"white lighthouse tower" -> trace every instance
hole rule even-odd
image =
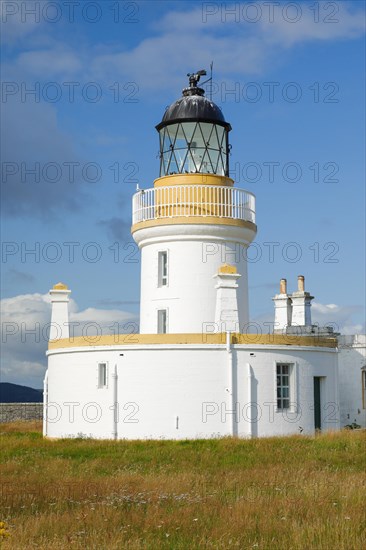
[[[172,333],[191,333],[212,332],[214,325],[219,333],[228,330],[244,331],[248,321],[248,288],[246,251],[256,234],[255,215],[255,198],[251,193],[233,187],[234,183],[229,176],[229,146],[228,139],[231,128],[218,107],[204,95],[204,90],[197,85],[204,70],[189,76],[189,87],[183,89],[183,96],[167,108],[161,122],[156,126],[160,140],[160,177],[154,181],[154,188],[139,191],[133,198],[133,218],[132,235],[141,250],[141,285],[140,330],[141,334]],[[219,299],[221,306],[217,304],[218,286],[223,287],[223,283],[217,280],[226,264],[239,275],[231,274],[236,280],[237,292],[237,306],[232,302]]]

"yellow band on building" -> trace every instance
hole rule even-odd
[[[48,350],[67,348],[86,347],[124,345],[124,346],[135,345],[162,345],[207,344],[211,345],[218,344],[226,344],[227,334],[225,333],[209,334],[199,333],[193,334],[124,334],[75,337],[50,341]],[[269,334],[265,335],[233,333],[230,336],[231,340],[231,344],[248,345],[285,346],[318,347],[337,348],[337,339],[324,337]]]
[[[154,188],[175,186],[186,185],[203,185],[222,186],[233,187],[235,181],[229,177],[216,174],[195,173],[191,174],[180,174],[168,175],[158,178],[154,180]]]
[[[249,221],[237,219],[223,218],[216,216],[178,216],[170,218],[163,218],[148,220],[136,223],[131,228],[131,234],[138,230],[152,227],[168,225],[177,225],[186,224],[190,225],[194,224],[205,225],[222,225],[244,227],[256,232],[257,226]]]

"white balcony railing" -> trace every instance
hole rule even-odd
[[[179,185],[168,187],[158,187],[139,191],[133,197],[133,224],[145,221],[163,218],[186,217],[196,216],[201,217],[211,216],[248,221],[255,223],[255,199],[254,195],[242,189],[221,186],[187,185]]]

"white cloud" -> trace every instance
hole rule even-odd
[[[2,42],[8,44],[14,44],[27,37],[35,31],[45,24],[44,23],[39,16],[26,15],[27,10],[37,9],[37,4],[39,9],[41,3],[34,0],[26,0],[21,3],[19,2],[1,2],[0,7],[0,23],[2,39]]]
[[[17,66],[23,75],[30,74],[41,79],[47,74],[47,80],[60,75],[65,79],[81,72],[83,64],[82,60],[77,53],[60,45],[56,45],[56,47],[48,49],[28,51],[20,54],[17,59]]]
[[[55,106],[46,103],[20,102],[18,96],[11,99],[2,111],[1,140],[1,151],[4,168],[2,186],[2,206],[4,214],[16,217],[28,216],[32,217],[53,219],[59,214],[59,210],[67,210],[74,211],[80,209],[91,197],[86,193],[88,184],[82,177],[82,168],[85,161],[76,153],[72,136],[60,128],[59,117]],[[74,163],[75,171],[71,176],[66,163]]]
[[[287,9],[283,6],[274,11],[274,20],[272,24],[267,17],[263,17],[260,21],[261,26],[269,41],[286,47],[303,42],[321,40],[351,39],[362,35],[365,30],[365,22],[363,10],[354,10],[352,4],[344,2],[330,3],[327,7],[325,2],[319,2],[318,7],[316,4],[311,7],[305,3],[300,3],[296,2],[292,8],[289,5]],[[289,22],[293,18],[295,22]],[[319,14],[317,14],[317,9],[319,9]]]
[[[152,27],[155,32],[174,33],[185,31],[191,33],[226,33],[250,36],[262,34],[265,40],[285,44],[302,42],[308,40],[323,40],[341,38],[352,38],[361,34],[365,28],[364,12],[362,8],[355,10],[350,2],[337,2],[326,6],[326,2],[319,2],[318,6],[314,5],[309,7],[305,2],[284,2],[269,6],[269,2],[255,2],[251,7],[247,1],[221,4],[217,3],[204,3],[200,7],[187,10],[173,10],[166,13],[159,21],[154,23]]]
[[[76,48],[57,39],[49,40],[46,30],[41,27],[38,35],[45,38],[39,42],[39,49],[29,48],[12,61],[12,69],[19,69],[25,74],[40,78],[58,77],[62,81],[72,77],[81,81],[95,80],[101,84],[108,81],[109,85],[117,80],[137,82],[142,94],[154,90],[161,89],[162,83],[175,91],[182,83],[182,72],[208,68],[213,59],[221,78],[231,79],[263,74],[271,67],[282,62],[284,52],[296,46],[317,41],[349,40],[362,36],[365,30],[364,10],[350,3],[337,2],[338,12],[332,15],[331,6],[326,9],[319,3],[320,14],[318,23],[315,19],[314,9],[310,9],[307,3],[293,3],[302,12],[299,21],[290,22],[296,15],[293,8],[284,13],[284,3],[274,8],[273,21],[269,15],[269,7],[262,3],[255,2],[261,8],[262,14],[257,22],[249,22],[245,15],[245,3],[237,3],[220,8],[220,4],[214,4],[219,8],[215,14],[204,17],[203,7],[196,8],[167,10],[160,20],[155,20],[141,41],[131,49],[119,45],[85,44],[81,41]],[[228,14],[231,8],[238,11],[237,18],[224,15],[225,8]]]
[[[41,362],[23,361],[11,356],[7,357],[4,356],[3,361],[3,365],[1,371],[1,382],[7,382],[32,387],[38,389],[43,389],[43,381],[46,368],[45,361]]]
[[[347,325],[344,325],[341,331],[342,335],[348,335],[363,334],[365,333],[365,329],[364,325],[360,324],[351,324]]]
[[[279,63],[283,52],[296,45],[316,41],[328,41],[342,39],[352,39],[362,35],[365,29],[363,12],[354,10],[346,3],[337,3],[340,9],[338,14],[333,17],[339,21],[333,23],[324,21],[327,12],[321,14],[319,23],[314,22],[314,12],[304,4],[294,3],[302,9],[300,20],[292,24],[283,17],[281,8],[274,13],[273,23],[271,22],[263,5],[263,15],[256,24],[244,20],[242,14],[243,4],[235,4],[238,14],[238,22],[232,17],[222,18],[221,8],[214,16],[210,16],[204,21],[201,9],[177,10],[166,13],[159,22],[154,23],[155,36],[144,39],[132,50],[94,56],[91,67],[98,78],[110,78],[113,74],[122,78],[129,78],[137,82],[143,90],[160,89],[163,81],[167,86],[176,88],[181,82],[182,69],[195,70],[202,67],[208,68],[213,59],[216,67],[224,77],[238,77],[249,74],[262,74],[272,63]],[[289,18],[295,15],[289,12]],[[230,6],[225,7],[229,13]]]
[[[349,305],[343,306],[335,304],[322,304],[318,302],[312,302],[312,318],[313,322],[323,326],[329,325],[334,327],[334,330],[343,334],[352,334],[361,333],[366,329],[359,323],[355,323],[353,319],[354,315],[356,315],[362,310],[362,306],[357,306]]]
[[[5,381],[33,387],[41,388],[46,365],[45,353],[47,348],[49,327],[51,312],[50,298],[48,294],[43,295],[37,293],[16,296],[1,301],[2,319],[1,329],[2,335],[2,358],[1,381]],[[121,333],[138,331],[138,320],[136,315],[119,309],[108,310],[104,309],[90,308],[80,311],[75,301],[71,299],[69,306],[70,320],[73,324],[73,334],[77,336],[83,334],[91,337],[97,334]]]
[[[106,334],[133,332],[138,332],[138,321],[137,316],[128,312],[116,309],[108,310],[93,308],[88,308],[82,311],[70,313],[70,321],[76,326],[75,335],[80,335],[84,334],[83,330],[86,330],[87,325],[95,325],[94,330],[95,335],[97,330],[101,333]],[[93,326],[91,326],[90,332],[93,332]]]

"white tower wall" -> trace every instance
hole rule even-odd
[[[211,325],[209,331],[213,333],[212,326],[215,322],[215,314],[217,290],[214,276],[218,273],[220,266],[225,263],[235,266],[240,277],[237,290],[239,327],[244,333],[248,320],[248,290],[246,248],[254,236],[254,231],[245,227],[224,225],[189,224],[185,225],[165,225],[138,230],[133,235],[141,250],[141,284],[140,333],[157,333],[157,324],[158,310],[167,309],[167,333],[197,333],[206,332],[207,324]],[[167,285],[159,286],[158,254],[165,250],[168,255],[168,276]],[[226,331],[225,327],[217,327],[217,331]]]

